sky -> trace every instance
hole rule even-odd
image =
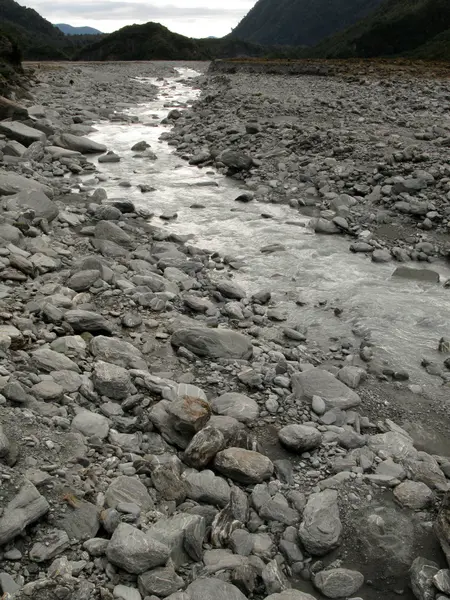
[[[65,23],[75,26],[92,26],[107,34],[126,25],[151,21],[159,22],[175,32],[191,37],[205,37],[212,36],[221,37],[229,33],[255,4],[256,0],[19,0],[19,3],[35,10],[52,23]]]

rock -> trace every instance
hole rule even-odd
[[[24,120],[28,119],[28,110],[24,107],[17,103],[7,98],[0,96],[0,120],[12,119],[13,121],[16,119],[20,120]]]
[[[140,507],[143,512],[153,509],[153,502],[145,486],[140,480],[135,477],[123,476],[119,476],[112,481],[105,494],[105,501],[107,506],[111,508],[116,508],[118,504],[125,503],[133,503]]]
[[[127,249],[131,249],[134,247],[134,243],[132,239],[121,227],[110,221],[103,220],[97,223],[94,234],[96,239],[109,241],[122,247]]]
[[[338,567],[337,569],[331,569],[319,572],[314,577],[313,581],[316,588],[328,598],[336,599],[334,598],[350,597],[358,591],[364,583],[364,577],[360,572]]]
[[[313,555],[321,556],[331,551],[339,545],[342,528],[337,501],[338,495],[335,490],[326,490],[312,494],[309,498],[303,514],[303,521],[300,526],[299,531],[299,536],[303,545],[308,552]]]
[[[306,397],[307,399],[312,400],[314,396],[319,396],[324,400],[328,409],[333,408],[339,408],[344,410],[357,407],[361,402],[360,396],[343,383],[338,380],[329,372],[318,368],[313,368],[303,372],[294,374],[291,378],[293,391],[296,398]]]
[[[28,126],[18,121],[0,121],[0,134],[4,134],[8,139],[15,140],[27,147],[37,141],[46,142],[46,135],[41,131]]]
[[[34,544],[30,551],[29,555],[31,560],[39,563],[51,560],[63,552],[68,548],[70,541],[66,531],[55,530],[45,535],[44,541]]]
[[[337,378],[350,388],[355,389],[359,386],[360,382],[366,377],[366,371],[362,368],[351,366],[346,366],[339,370]]]
[[[113,592],[113,597],[118,600],[142,600],[141,594],[137,589],[129,587],[122,585],[115,585]]]
[[[191,352],[199,356],[213,358],[228,358],[249,359],[253,353],[253,347],[250,340],[244,335],[234,331],[226,329],[210,329],[197,327],[199,328],[178,329],[171,337],[171,343],[176,347],[183,346]]]
[[[35,218],[42,219],[46,219],[50,222],[54,220],[59,214],[59,210],[55,203],[40,189],[24,189],[18,193],[8,197],[6,205],[9,208],[24,209],[29,208],[33,210],[35,214]]]
[[[225,448],[226,444],[225,438],[222,432],[218,429],[208,426],[201,430],[194,436],[189,445],[184,452],[183,461],[190,466],[199,469],[206,467],[212,461],[216,454]]]
[[[189,560],[189,551],[191,547],[192,538],[189,533],[198,526],[202,524],[204,520],[200,515],[181,513],[165,519],[161,519],[147,531],[147,535],[156,540],[160,541],[169,547],[170,557],[176,567],[180,566]],[[207,532],[205,528],[203,535]],[[189,543],[186,542],[189,537]]]
[[[68,310],[64,315],[65,319],[76,333],[80,333],[89,332],[93,334],[105,334],[107,335],[112,333],[112,324],[100,314],[94,312],[76,309],[74,310]]]
[[[112,151],[108,151],[107,153],[101,156],[99,156],[98,161],[100,163],[116,163],[120,162],[121,158],[117,154]]]
[[[300,519],[298,512],[290,507],[286,499],[282,494],[278,493],[267,502],[263,504],[259,511],[260,517],[267,521],[276,521],[284,524],[290,526],[297,524]]]
[[[293,424],[282,428],[278,434],[280,442],[292,451],[301,453],[310,450],[314,449],[320,446],[322,442],[322,435],[318,430],[313,427]]]
[[[11,441],[6,435],[3,430],[1,423],[0,425],[0,461],[7,465],[11,467],[17,462],[19,451],[18,447],[15,441]]]
[[[254,423],[259,416],[259,407],[256,401],[243,394],[232,392],[226,393],[212,400],[211,406],[213,411],[217,414],[232,417],[245,424]]]
[[[132,388],[131,376],[125,368],[98,360],[94,365],[94,368],[92,380],[96,391],[100,394],[114,400],[124,400],[131,394]]]
[[[390,251],[386,249],[377,249],[373,251],[372,256],[372,261],[378,263],[382,263],[389,262],[393,259],[392,258]]]
[[[316,219],[313,225],[315,233],[332,235],[333,234],[337,234],[342,233],[341,229],[332,221],[322,218],[318,218],[320,219]]]
[[[50,197],[54,194],[52,188],[33,179],[22,176],[15,173],[0,169],[0,196],[7,196],[16,194],[24,191],[39,191]]]
[[[233,172],[248,171],[251,167],[253,162],[251,158],[247,155],[243,153],[231,151],[224,151],[217,159],[226,166]]]
[[[182,578],[177,575],[173,567],[166,567],[162,568],[158,568],[139,575],[138,582],[139,590],[143,596],[149,596],[153,594],[161,598],[165,598],[171,594],[184,587],[184,582]]]
[[[100,439],[104,439],[108,436],[109,428],[109,421],[105,416],[86,410],[81,410],[74,418],[72,421],[72,429],[78,431],[88,438],[91,437],[96,437]]]
[[[411,588],[417,600],[434,600],[436,594],[433,579],[439,571],[438,565],[434,562],[421,557],[417,557],[412,564],[410,569],[411,583]]]
[[[169,556],[169,547],[138,529],[126,523],[120,523],[114,532],[112,537],[108,544],[106,552],[109,561],[114,564],[130,573],[139,574],[164,564],[167,560]]]
[[[318,396],[313,396],[312,401],[311,407],[314,413],[320,416],[322,416],[326,411],[326,404],[322,398]]]
[[[187,470],[183,475],[183,479],[188,484],[187,497],[197,502],[202,502],[223,508],[227,505],[230,500],[230,488],[227,482],[222,477],[216,476],[211,470],[206,470],[199,472]]]
[[[433,583],[437,589],[445,594],[450,594],[450,569],[443,569],[437,572],[433,577]]]
[[[47,372],[64,370],[73,371],[79,374],[80,370],[78,365],[69,358],[62,354],[46,348],[40,348],[32,353],[33,361],[40,370]]]
[[[30,482],[25,481],[19,492],[6,506],[0,519],[0,547],[12,540],[18,535],[24,531],[27,526],[36,521],[47,513],[50,507],[47,501]]]
[[[433,492],[427,485],[421,482],[410,481],[406,481],[398,485],[394,490],[394,498],[403,506],[415,510],[422,510],[431,504],[433,500]]]
[[[108,149],[102,144],[97,143],[90,139],[82,136],[78,136],[67,133],[63,133],[54,139],[54,145],[63,148],[84,154],[97,153],[103,153]]]
[[[60,385],[53,381],[48,381],[46,380],[34,385],[31,391],[35,396],[45,401],[52,401],[61,399],[64,393],[64,388]]]
[[[399,266],[401,267],[397,267],[391,277],[396,277],[418,281],[424,282],[435,283],[439,283],[440,279],[439,273],[431,269],[420,269],[412,268],[404,266]]]
[[[168,466],[163,464],[158,466],[152,470],[151,476],[153,485],[160,493],[162,498],[169,501],[174,501],[178,504],[182,503],[186,499],[188,491],[188,487],[186,483],[180,479],[179,474],[173,469]]]
[[[272,560],[265,566],[262,572],[262,578],[266,589],[266,593],[271,594],[278,593],[287,589],[291,587],[289,582],[280,567],[276,560]]]
[[[273,473],[274,467],[272,461],[260,453],[240,448],[229,448],[217,454],[214,463],[217,470],[226,476],[238,482],[245,484],[254,484],[259,483],[270,478]]]
[[[66,283],[67,286],[77,292],[81,292],[86,291],[92,286],[100,279],[101,281],[101,273],[97,270],[92,269],[90,270],[85,270],[75,273],[70,277]]]
[[[99,508],[89,502],[83,501],[76,501],[73,505],[68,508],[66,513],[63,518],[58,521],[58,525],[65,531],[71,540],[77,540],[84,541],[88,539],[95,538],[100,528],[99,515]]]
[[[223,280],[217,283],[217,288],[220,293],[226,298],[240,300],[246,297],[246,293],[239,285],[227,280]]]
[[[176,431],[190,439],[192,437],[206,425],[210,418],[211,412],[210,406],[208,402],[200,398],[188,396],[185,396],[168,404],[167,411],[171,418],[173,427]]]
[[[390,431],[383,434],[377,434],[369,437],[368,445],[371,450],[384,458],[389,457],[398,462],[402,462],[407,459],[411,459],[414,460],[417,456],[417,452],[413,445],[412,439],[405,432],[403,433],[399,431]]]
[[[198,578],[186,588],[186,593],[189,600],[246,600],[246,598],[242,592],[235,586],[220,579],[212,578]]]
[[[317,600],[313,596],[304,592],[297,590],[286,590],[278,594],[274,594],[267,596],[265,600]]]

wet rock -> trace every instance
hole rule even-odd
[[[226,298],[240,300],[246,297],[246,292],[239,285],[227,280],[223,280],[217,283],[217,288],[220,293]]]
[[[193,438],[184,453],[184,462],[190,466],[198,469],[206,467],[213,459],[217,453],[224,449],[226,445],[225,437],[221,431],[213,427],[208,426],[197,433]]]
[[[135,477],[123,476],[119,476],[112,481],[105,494],[105,501],[108,507],[112,508],[116,508],[118,504],[125,503],[133,503],[140,507],[144,512],[153,508],[153,502],[145,486],[140,480]]]
[[[229,448],[217,454],[214,463],[217,470],[226,476],[238,482],[245,484],[254,484],[259,483],[270,478],[274,471],[273,463],[266,457],[260,453],[240,448]]]
[[[439,283],[440,279],[439,273],[430,269],[418,269],[402,266],[396,268],[392,276],[392,277],[396,277],[401,278],[424,282],[435,283]]]
[[[112,151],[108,151],[107,153],[103,155],[98,157],[98,161],[100,164],[103,163],[116,163],[120,162],[121,159],[119,155]]]
[[[232,417],[243,423],[247,424],[255,422],[259,415],[259,407],[255,400],[245,395],[239,393],[231,392],[230,393],[226,393],[212,400],[211,406],[213,411],[217,414]]]
[[[126,523],[120,523],[114,532],[112,537],[107,546],[106,553],[109,561],[130,573],[139,574],[164,564],[168,559],[170,551],[168,547],[164,544],[138,529]]]
[[[102,361],[99,361],[94,364],[94,371],[92,380],[96,391],[100,394],[114,400],[124,400],[130,395],[132,388],[131,376],[126,369],[117,365],[110,364]]]
[[[376,249],[372,254],[372,261],[378,263],[382,263],[389,262],[393,259],[392,258],[390,251],[386,249]]]
[[[24,531],[27,526],[36,521],[47,513],[50,507],[47,501],[30,482],[25,481],[19,492],[6,506],[0,519],[0,546],[7,543]]]
[[[86,137],[73,135],[68,133],[63,133],[56,137],[53,142],[55,146],[82,153],[83,154],[98,153],[102,153],[107,150],[106,146],[98,143]]]
[[[315,233],[332,235],[342,233],[341,229],[332,221],[322,218],[318,218],[320,219],[316,219],[313,225]]]
[[[427,485],[421,482],[410,481],[406,481],[398,485],[394,490],[394,498],[403,506],[415,510],[422,510],[431,504],[433,500],[433,493]]]
[[[412,564],[410,570],[411,584],[411,588],[417,600],[434,600],[436,594],[433,579],[435,575],[439,572],[439,566],[435,563],[422,557],[417,557]]]
[[[253,160],[246,154],[229,150],[222,153],[217,159],[230,169],[230,171],[235,172],[247,171],[251,168]]]
[[[310,450],[314,449],[320,446],[322,442],[322,435],[318,430],[313,427],[293,424],[294,425],[289,425],[281,429],[278,434],[280,442],[290,450],[301,453]]]
[[[324,490],[324,491],[312,494],[309,498],[303,514],[303,520],[299,529],[299,536],[302,543],[306,550],[313,555],[322,556],[335,548],[339,545],[342,528],[337,501],[338,495],[335,490]]]
[[[317,589],[328,598],[336,598],[349,597],[356,593],[364,583],[364,576],[357,571],[341,568],[337,568],[319,572],[314,578],[314,584]]]
[[[164,598],[184,587],[184,582],[182,578],[176,574],[175,570],[171,567],[167,567],[163,568],[158,568],[139,575],[138,582],[139,590],[143,596],[148,596],[153,594],[159,597]]]
[[[319,396],[325,401],[327,408],[339,408],[344,410],[358,406],[361,401],[359,395],[337,379],[329,372],[318,368],[313,368],[301,373],[294,374],[291,379],[293,389],[295,396],[299,399],[303,397],[312,400],[314,396]]]
[[[176,347],[183,346],[191,352],[201,357],[218,358],[242,358],[247,359],[251,357],[253,352],[253,348],[250,340],[242,334],[231,330],[222,329],[190,328],[177,330],[171,337],[171,343]]]

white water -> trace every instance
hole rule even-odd
[[[125,197],[155,213],[153,223],[178,233],[191,234],[195,245],[245,259],[246,266],[234,275],[235,280],[250,292],[270,288],[274,297],[289,314],[288,324],[306,324],[309,329],[308,337],[327,347],[331,336],[352,338],[352,331],[369,333],[379,356],[387,358],[390,367],[409,370],[412,382],[441,384],[440,378],[430,378],[419,365],[422,357],[443,361],[436,348],[441,336],[450,337],[450,291],[437,284],[429,284],[390,278],[396,267],[395,263],[373,264],[368,257],[348,252],[349,240],[341,237],[315,235],[307,226],[309,220],[290,207],[255,203],[242,205],[233,201],[240,192],[238,184],[208,170],[192,167],[172,153],[173,149],[158,138],[168,127],[159,124],[172,108],[163,105],[168,103],[172,106],[192,102],[198,95],[197,91],[176,78],[162,80],[148,79],[149,83],[160,87],[159,97],[150,103],[133,107],[128,113],[139,116],[140,122],[136,124],[110,123],[103,122],[96,125],[98,131],[90,135],[91,139],[104,144],[122,157],[121,163],[101,164],[98,169],[110,178],[101,184],[107,191],[109,197]],[[145,139],[158,157],[157,161],[134,157],[131,146]],[[287,250],[267,255],[260,252],[261,247],[274,243],[282,243]],[[436,263],[429,267],[440,272],[442,282],[450,277],[450,270],[445,265]],[[179,218],[169,223],[160,220],[159,215],[168,211],[176,211]],[[143,183],[153,186],[157,192],[142,194],[136,186]],[[300,292],[307,300],[307,307],[297,307],[294,302]],[[177,69],[184,79],[198,75],[189,69]],[[332,309],[336,306],[344,308],[342,316],[337,319]],[[195,187],[207,181],[217,183],[219,187]],[[124,180],[132,182],[132,188],[119,187],[118,183]],[[194,202],[204,204],[204,209],[189,208]],[[260,213],[270,213],[272,219],[262,218]],[[316,306],[322,300],[328,300],[325,307]]]

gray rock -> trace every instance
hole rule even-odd
[[[116,585],[113,590],[113,597],[118,600],[142,600],[141,594],[137,589],[133,588],[123,585]]]
[[[450,595],[450,569],[443,569],[437,572],[433,577],[433,583],[437,589],[445,594]]]
[[[337,378],[350,388],[355,389],[359,386],[360,382],[366,377],[366,371],[361,368],[353,366],[345,366],[341,369],[340,369],[337,375]]]
[[[106,552],[109,561],[130,573],[139,574],[164,564],[168,559],[170,551],[168,546],[129,524],[124,523],[120,523],[114,532],[112,537],[108,544]]]
[[[276,521],[284,524],[290,526],[297,524],[300,520],[300,517],[297,511],[289,507],[289,504],[282,494],[278,493],[260,508],[259,513],[260,517],[268,521]]]
[[[17,462],[19,451],[16,442],[9,439],[4,432],[1,423],[0,425],[0,461],[1,461],[11,467]]]
[[[52,188],[33,179],[22,176],[15,173],[0,169],[0,196],[8,196],[27,190],[34,190],[40,191],[50,197],[54,194]]]
[[[226,442],[223,433],[218,429],[209,426],[204,428],[195,435],[186,449],[184,453],[183,461],[190,466],[198,469],[206,467],[212,461],[216,454],[226,447]]]
[[[217,288],[220,293],[226,298],[234,299],[236,300],[240,300],[246,297],[246,292],[238,285],[228,280],[223,280],[217,283]]]
[[[303,592],[299,590],[286,590],[278,594],[273,594],[265,598],[265,600],[317,600],[313,596],[307,593]]]
[[[261,576],[266,589],[266,593],[271,594],[278,593],[283,591],[291,587],[290,583],[282,571],[281,568],[276,560],[272,560],[265,566],[262,572]]]
[[[70,541],[66,532],[61,530],[55,530],[46,534],[43,541],[35,543],[31,549],[29,555],[31,560],[39,563],[51,560],[63,552],[68,548]]]
[[[328,598],[337,599],[335,598],[350,597],[358,591],[364,583],[364,577],[360,572],[342,568],[320,571],[313,579],[314,584],[317,589]]]
[[[69,508],[63,518],[58,521],[58,525],[65,531],[71,540],[79,540],[84,541],[88,539],[94,538],[97,534],[100,527],[99,516],[99,509],[94,505],[89,502],[83,501],[77,501],[74,506]]]
[[[96,391],[100,394],[114,400],[124,400],[131,394],[132,388],[131,376],[125,368],[102,361],[98,361],[94,364],[94,368],[92,380]]]
[[[232,417],[245,424],[254,423],[259,416],[259,407],[256,401],[243,394],[234,392],[230,392],[213,399],[211,405],[213,411],[217,414]]]
[[[22,385],[16,381],[11,381],[6,384],[2,390],[4,397],[11,401],[19,403],[23,403],[27,401],[28,396]]]
[[[176,566],[180,566],[189,560],[188,547],[186,547],[186,532],[190,530],[193,526],[198,525],[204,521],[203,517],[193,514],[181,513],[168,518],[160,520],[148,530],[147,535],[153,539],[160,541],[169,547],[170,557]]]
[[[187,471],[182,475],[188,486],[187,496],[193,500],[221,507],[222,508],[226,506],[230,500],[230,488],[227,482],[221,477],[217,476],[209,470],[199,472],[193,471]]]
[[[25,209],[30,208],[35,212],[35,218],[42,218],[46,219],[50,222],[54,220],[59,214],[59,210],[56,204],[40,189],[25,189],[16,194],[9,196],[7,200],[7,208]]]
[[[337,501],[338,495],[335,490],[324,490],[324,491],[312,494],[309,498],[303,514],[303,521],[300,526],[299,531],[299,536],[303,545],[308,552],[313,555],[321,556],[331,551],[339,545],[342,528]]]
[[[315,233],[332,235],[333,234],[337,234],[342,233],[342,230],[332,221],[322,218],[320,218],[315,220],[313,225]]]
[[[76,333],[89,332],[93,334],[112,334],[112,324],[100,314],[94,312],[77,309],[66,311],[64,317],[65,319]]]
[[[372,261],[378,263],[382,263],[389,262],[393,259],[392,258],[390,251],[387,249],[376,249],[372,254]]]
[[[153,485],[160,493],[162,498],[167,501],[175,501],[178,505],[185,500],[187,496],[188,490],[187,483],[180,479],[180,475],[168,466],[163,464],[153,469],[151,476]]]
[[[236,152],[231,150],[227,150],[220,154],[218,160],[226,166],[233,172],[248,171],[251,167],[253,163],[252,158],[245,154],[241,152]]]
[[[47,348],[40,348],[32,353],[33,362],[35,363],[38,368],[46,372],[65,370],[72,371],[80,374],[80,370],[77,364],[69,358],[64,355]]]
[[[125,503],[133,503],[140,507],[143,512],[153,509],[153,502],[144,484],[137,477],[120,476],[113,480],[105,494],[105,501],[108,507],[112,508],[116,508],[118,504]]]
[[[101,279],[101,275],[99,271],[94,269],[89,270],[83,270],[73,274],[66,283],[67,287],[71,288],[77,292],[87,291],[97,280]]]
[[[143,596],[148,596],[153,594],[161,598],[165,598],[184,587],[184,582],[182,578],[177,575],[173,567],[165,567],[163,568],[158,568],[139,575],[138,582],[139,590]]]
[[[254,484],[259,483],[270,478],[273,473],[274,469],[273,463],[265,456],[259,453],[241,448],[229,448],[217,454],[214,463],[217,470],[226,476],[240,483],[247,484]]]
[[[210,406],[208,402],[200,398],[188,396],[175,400],[167,405],[167,413],[171,416],[173,428],[181,434],[191,438],[206,425],[210,418],[211,412]]]
[[[439,283],[440,279],[439,273],[431,269],[420,269],[412,268],[404,266],[399,266],[401,267],[397,267],[391,277],[397,277],[417,281],[433,283]]]
[[[322,442],[322,434],[314,427],[293,424],[282,428],[278,434],[281,443],[292,451],[301,453],[310,450],[314,449],[320,446]]]
[[[359,395],[337,379],[329,372],[318,368],[313,368],[301,373],[294,374],[291,379],[294,394],[296,398],[300,398],[304,397],[310,400],[315,396],[321,397],[325,402],[328,409],[333,408],[347,409],[357,407],[361,402]]]
[[[102,153],[107,150],[106,146],[98,143],[86,137],[73,135],[68,133],[63,133],[54,139],[54,145],[63,148],[84,154],[95,153]]]
[[[213,358],[227,358],[250,359],[253,353],[253,347],[250,339],[240,333],[226,329],[210,329],[197,327],[177,330],[171,337],[171,343],[176,347],[182,346],[198,356]]]
[[[100,439],[104,439],[108,436],[109,428],[109,421],[105,416],[86,410],[81,410],[74,418],[72,421],[72,429],[73,429],[81,433],[86,437],[96,437]]]
[[[109,221],[100,221],[95,227],[95,238],[112,242],[122,247],[129,249],[133,248],[135,244],[130,236],[120,227],[114,223]]]
[[[406,481],[398,485],[394,490],[394,498],[403,506],[415,510],[422,510],[431,504],[433,500],[433,492],[427,485],[421,482],[410,481]]]
[[[385,458],[389,457],[398,462],[402,462],[407,459],[411,459],[414,460],[417,456],[417,452],[413,445],[412,439],[405,433],[397,431],[390,431],[383,434],[377,434],[369,437],[368,444],[369,448],[374,452]]]
[[[0,133],[4,134],[8,139],[15,140],[27,147],[37,141],[46,141],[46,135],[41,131],[28,126],[18,121],[2,121],[0,124]]]
[[[64,393],[64,388],[56,382],[50,380],[46,380],[37,384],[32,387],[31,392],[37,397],[45,401],[53,401],[61,399]]]
[[[129,369],[138,368],[147,368],[140,351],[132,344],[123,340],[102,336],[97,336],[90,342],[90,352],[99,360]]]
[[[434,600],[436,592],[433,579],[439,571],[439,566],[435,563],[422,557],[417,557],[413,562],[410,569],[411,584],[411,588],[417,600]]]
[[[197,578],[194,582],[189,585],[186,590],[187,595],[190,600],[246,600],[245,596],[238,588],[231,584],[215,578]]]
[[[10,574],[5,572],[0,572],[0,591],[6,598],[6,600],[9,600],[10,597],[14,597],[21,587],[22,586],[18,585]]]
[[[30,482],[25,481],[19,492],[6,506],[0,519],[0,546],[7,543],[24,531],[27,526],[36,521],[47,513],[50,507],[47,501]]]

